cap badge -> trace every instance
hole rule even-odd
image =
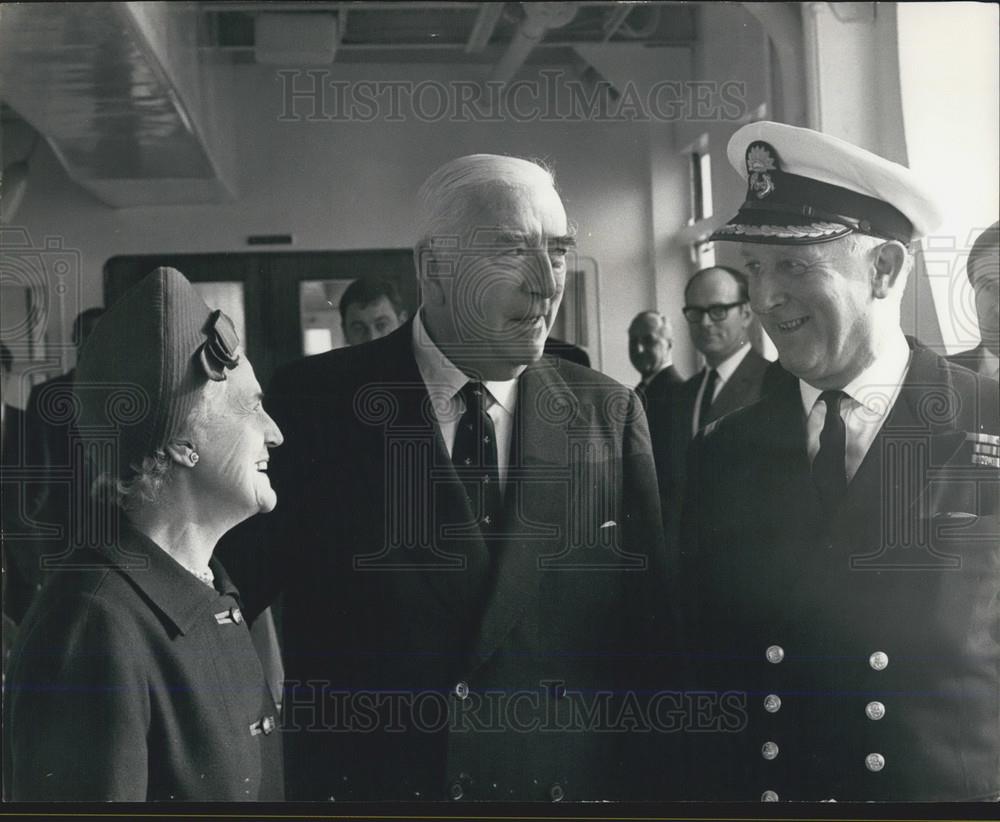
[[[757,199],[762,199],[771,193],[775,187],[772,177],[768,172],[777,170],[776,160],[769,146],[765,143],[757,142],[748,147],[746,162],[749,179],[749,189],[753,192]]]
[[[211,315],[205,327],[205,332],[208,338],[198,351],[199,359],[206,374],[212,381],[221,381],[226,379],[225,369],[233,369],[238,365],[240,358],[237,350],[240,341],[232,320],[220,310],[215,310]]]

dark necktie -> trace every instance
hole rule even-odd
[[[714,397],[715,388],[718,380],[718,372],[714,368],[708,371],[708,376],[704,391],[701,400],[698,419],[698,426],[699,430],[705,427],[709,423],[710,410]]]
[[[496,530],[499,525],[502,512],[502,497],[500,492],[496,436],[492,419],[486,412],[487,392],[480,382],[468,382],[459,393],[465,402],[465,411],[459,420],[452,451],[452,460],[459,478],[463,483],[472,512],[484,534]]]
[[[818,398],[826,404],[826,415],[820,437],[820,448],[813,461],[812,474],[815,485],[829,514],[837,509],[845,494],[847,485],[845,460],[846,444],[846,426],[840,414],[841,401],[847,396],[841,391],[824,391]]]

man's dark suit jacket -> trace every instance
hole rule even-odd
[[[666,454],[669,448],[670,420],[674,395],[685,380],[672,364],[658,372],[647,386],[641,381],[634,389],[639,397],[646,412],[655,463],[659,454]],[[659,466],[657,465],[658,482],[662,483],[660,476]],[[663,502],[661,497],[661,507]]]
[[[26,459],[25,436],[25,413],[19,408],[7,405],[3,410],[3,426],[0,456],[3,472],[3,481],[0,487],[0,513],[2,517],[3,587],[3,614],[16,624],[23,618],[35,590],[32,568],[31,541],[25,539],[30,529],[31,506],[24,483],[14,478],[16,474],[25,468]],[[9,648],[8,637],[4,636],[4,647]]]
[[[948,361],[961,366],[978,373],[982,362],[988,350],[981,344],[972,349],[954,354],[946,357]]]
[[[635,390],[637,394],[643,401],[647,409],[650,403],[662,404],[669,400],[676,386],[684,382],[683,378],[672,364],[658,372],[647,386],[643,381],[636,385]]]
[[[32,389],[23,419],[22,448],[18,457],[24,460],[18,467],[34,473],[40,480],[18,483],[19,506],[17,536],[6,541],[7,567],[9,574],[6,591],[5,612],[19,623],[47,576],[42,567],[42,557],[58,558],[69,546],[69,507],[74,496],[68,474],[71,466],[71,439],[74,399],[72,395],[73,371],[37,385]]]
[[[703,798],[759,801],[767,790],[782,800],[969,800],[995,797],[1000,789],[1000,469],[975,456],[990,451],[969,436],[999,433],[998,384],[950,364],[927,349],[915,348],[898,398],[850,485],[840,513],[825,519],[812,481],[806,443],[806,422],[797,381],[789,375],[760,402],[721,419],[695,440],[684,527],[682,588],[692,594],[684,603],[690,650],[698,662],[698,688],[747,695],[742,721],[730,723],[726,732],[699,735],[692,759]],[[771,759],[762,756],[767,741],[777,746]]]
[[[650,419],[650,427],[653,432],[654,453],[661,494],[661,502],[668,541],[675,539],[679,525],[687,468],[687,451],[692,438],[692,423],[698,392],[705,373],[703,369],[673,390],[666,413],[657,415],[657,420]],[[771,364],[751,348],[735,371],[724,384],[710,407],[709,418],[710,422],[758,400],[765,389],[765,377]]]
[[[267,405],[284,433],[285,444],[273,452],[271,475],[278,495],[278,510],[253,522],[269,529],[270,539],[260,545],[251,529],[238,532],[222,554],[253,612],[284,586],[284,646],[287,677],[284,712],[289,797],[296,799],[476,799],[525,800],[633,798],[658,792],[669,773],[648,774],[650,733],[615,733],[616,714],[630,689],[641,699],[655,685],[652,653],[676,640],[661,592],[668,574],[647,425],[635,393],[597,372],[547,357],[527,367],[519,379],[502,539],[484,542],[445,449],[412,351],[412,321],[384,339],[298,361],[276,375]]]
[[[574,344],[554,338],[550,337],[546,340],[543,353],[585,366],[589,368],[591,364],[590,357],[586,350]]]

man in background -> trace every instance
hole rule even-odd
[[[641,400],[647,416],[658,481],[661,490],[667,474],[667,462],[674,393],[684,381],[672,363],[673,330],[670,321],[659,312],[648,310],[639,313],[633,319],[628,329],[629,359],[635,369],[639,372],[641,379],[634,389]],[[661,508],[665,502],[661,498]]]
[[[639,372],[641,379],[634,389],[647,409],[652,430],[654,419],[648,412],[651,403],[659,408],[664,408],[674,386],[683,382],[683,378],[672,364],[672,327],[670,321],[658,312],[649,310],[638,313],[632,321],[628,329],[629,359],[634,368]]]
[[[975,303],[981,340],[980,344],[972,349],[948,357],[951,362],[966,367],[982,376],[997,379],[1000,374],[1000,236],[999,223],[994,223],[977,238],[969,254],[966,272],[975,294]]]
[[[351,283],[342,295],[339,305],[344,337],[349,346],[353,346],[386,336],[408,320],[408,313],[403,306],[397,286],[389,280],[360,278]]]
[[[73,388],[76,368],[34,386],[30,393],[25,414],[25,465],[43,470],[43,480],[25,485],[24,490],[28,517],[42,526],[29,537],[11,541],[8,546],[10,579],[8,589],[10,616],[19,622],[45,579],[41,561],[45,557],[56,558],[64,553],[70,544],[73,521],[71,510],[75,487],[83,487],[83,466],[74,462],[72,443],[75,430]],[[83,311],[75,319],[72,332],[72,343],[80,350],[104,312],[104,308],[94,307]],[[63,479],[55,481],[53,472],[63,472]],[[66,474],[74,471],[75,481],[71,483]]]
[[[769,363],[752,348],[748,335],[752,319],[745,275],[737,269],[721,266],[714,266],[697,271],[686,284],[683,313],[693,345],[705,359],[706,366],[674,391],[668,416],[670,422],[668,436],[654,439],[661,486],[661,499],[668,539],[674,536],[679,523],[687,468],[688,446],[695,434],[707,424],[732,411],[754,402],[761,396]]]

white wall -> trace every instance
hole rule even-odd
[[[670,316],[675,326],[675,361],[683,374],[693,374],[700,364],[681,313],[684,285],[697,268],[690,258],[690,245],[733,216],[744,199],[746,186],[727,160],[726,147],[732,134],[763,106],[764,115],[771,117],[770,45],[763,28],[747,10],[737,5],[720,3],[699,6],[699,42],[690,59],[690,79],[722,84],[734,80],[744,84],[742,106],[745,115],[739,119],[723,116],[696,121],[679,121],[657,133],[651,170],[655,213],[656,273],[657,299],[662,311]],[[711,158],[714,216],[689,227],[687,158],[682,152],[703,135],[707,140],[707,149]],[[739,265],[727,243],[716,243],[717,263]]]
[[[619,122],[413,122],[280,122],[282,82],[270,66],[205,66],[206,77],[228,91],[229,107],[219,115],[233,123],[230,139],[236,150],[235,202],[225,204],[113,209],[101,204],[69,180],[47,147],[35,153],[28,192],[17,218],[37,246],[47,236],[62,238],[64,245],[81,253],[83,284],[81,307],[102,304],[102,269],[108,258],[119,254],[234,251],[245,250],[247,234],[292,233],[298,250],[334,250],[409,246],[414,238],[411,203],[422,180],[443,161],[470,152],[499,152],[544,158],[553,164],[569,215],[579,226],[579,252],[597,259],[602,280],[604,370],[618,380],[635,382],[627,357],[625,330],[629,318],[653,299],[648,123]],[[366,66],[336,65],[338,80],[448,78],[439,67],[404,65]],[[477,76],[470,68],[461,75],[467,80]],[[65,331],[74,311],[61,320]]]

